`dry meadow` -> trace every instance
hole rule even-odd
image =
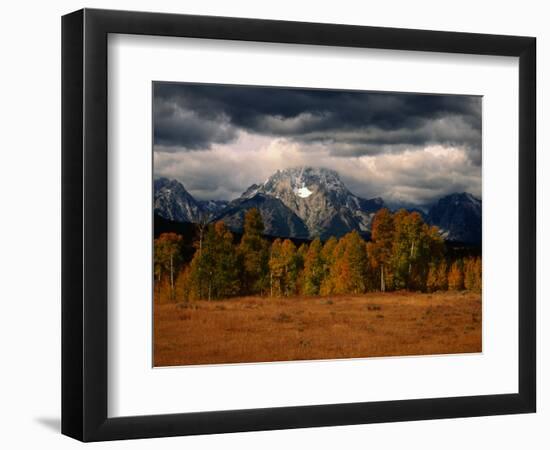
[[[154,304],[154,366],[162,366],[350,358],[481,352],[481,295],[469,292],[443,292],[430,294],[398,293],[373,293],[354,296],[273,298],[251,297],[236,298],[222,301]]]

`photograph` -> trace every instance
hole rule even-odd
[[[157,367],[476,353],[482,352],[482,96],[438,93],[412,93],[152,81],[153,247],[153,367]]]
[[[45,1],[5,2],[2,17],[2,190],[2,367],[0,449],[103,450],[174,449],[221,450],[321,450],[373,448],[419,450],[550,449],[550,389],[541,389],[541,374],[550,375],[550,275],[550,150],[550,126],[541,126],[540,111],[550,111],[550,32],[546,3],[530,0],[496,5],[472,0],[448,6],[437,0],[369,2],[142,1]]]

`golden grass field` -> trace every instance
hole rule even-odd
[[[207,302],[154,304],[154,366],[161,366],[326,359],[481,352],[481,294],[466,292],[441,292],[430,294],[396,292],[326,297],[303,297],[281,298],[246,297]]]

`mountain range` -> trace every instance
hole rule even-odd
[[[209,221],[218,213],[226,207],[229,202],[222,200],[208,200],[204,201],[196,200],[184,187],[181,183],[175,180],[170,180],[166,178],[159,178],[154,180],[154,207],[155,213],[166,219],[178,222],[185,222],[198,223],[202,221]]]
[[[321,237],[325,239],[331,236],[339,237],[355,229],[368,239],[374,214],[386,205],[381,198],[364,199],[350,192],[335,171],[322,168],[300,167],[277,171],[262,184],[253,184],[239,197],[229,202],[216,200],[204,201],[196,200],[179,181],[160,178],[154,180],[154,211],[159,217],[178,222],[203,222],[224,221],[233,231],[242,231],[246,211],[253,207],[259,209],[264,222],[265,234],[273,236],[303,238]],[[428,223],[439,226],[445,240],[476,244],[481,243],[481,200],[468,193],[455,193],[440,199],[422,216]]]
[[[450,194],[438,200],[429,210],[427,217],[427,223],[438,226],[442,231],[442,236],[449,241],[455,241],[467,243],[480,243],[482,232],[482,201],[468,192]]]

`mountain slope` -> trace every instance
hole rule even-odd
[[[222,220],[230,228],[235,231],[242,231],[244,223],[244,218],[246,211],[252,208],[258,209],[262,217],[264,224],[264,233],[273,236],[300,238],[309,238],[309,233],[307,227],[301,219],[278,199],[261,193],[257,193],[253,196],[248,198],[240,198],[230,203],[214,220]]]
[[[180,222],[188,222],[197,223],[201,221],[210,220],[217,215],[227,206],[229,202],[222,200],[196,200],[184,187],[179,181],[162,178],[154,179],[154,213],[165,219]]]
[[[200,204],[194,199],[192,195],[187,192],[182,184],[175,180],[169,180],[165,178],[154,179],[154,212],[165,219],[181,222],[198,222],[203,214],[203,209]]]
[[[430,209],[427,217],[428,223],[438,226],[442,231],[442,235],[446,240],[466,243],[471,244],[480,244],[482,235],[482,201],[467,192],[450,194],[442,198],[435,204]]]
[[[214,217],[222,211],[230,202],[223,200],[199,200],[198,203],[201,209],[208,214],[210,218]]]
[[[370,235],[371,224],[376,212],[386,206],[381,198],[363,199],[350,192],[334,171],[320,168],[302,167],[277,171],[263,183],[250,186],[240,197],[230,202],[214,200],[202,201],[196,200],[178,181],[159,178],[154,181],[154,213],[160,217],[177,222],[224,221],[233,231],[242,232],[245,212],[251,208],[257,208],[261,213],[265,226],[265,234],[273,236],[308,239],[319,236],[323,239],[333,236],[339,237],[353,230],[357,230],[366,237]],[[468,193],[453,193],[440,199],[423,216],[427,222],[440,228],[446,241],[478,245],[481,241],[481,200]]]
[[[336,172],[328,169],[307,167],[301,167],[279,170],[260,185],[252,185],[244,192],[240,199],[252,198],[259,194],[277,199],[303,221],[311,238],[318,236],[325,238],[331,236],[341,236],[352,230],[368,233],[375,212],[384,206],[383,200],[378,198],[369,200],[363,199],[352,194],[343,183]]]

